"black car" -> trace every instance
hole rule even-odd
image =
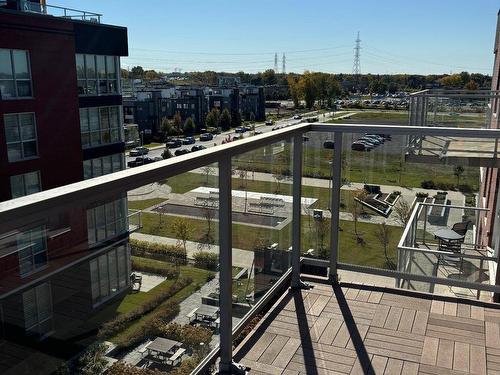
[[[194,145],[193,147],[192,145],[191,152],[193,152],[198,151],[206,149],[206,147],[202,145]]]
[[[127,165],[130,168],[138,166],[152,163],[156,161],[156,159],[150,157],[144,156],[140,157],[138,157],[134,160],[128,162]]]
[[[204,133],[200,135],[200,141],[209,141],[213,140],[213,135],[210,133]]]
[[[177,148],[182,146],[182,141],[179,139],[172,139],[166,142],[166,147],[169,148]]]
[[[236,133],[244,133],[248,131],[249,130],[245,127],[237,127],[235,130]]]
[[[334,149],[334,142],[330,140],[328,140],[323,143],[323,147],[326,149]]]
[[[187,149],[178,149],[180,150],[176,150],[174,154],[175,154],[175,156],[185,155],[186,154],[191,152]]]
[[[194,144],[196,141],[194,137],[186,137],[182,140],[182,144],[185,145],[187,145]]]

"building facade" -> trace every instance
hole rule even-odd
[[[0,149],[0,201],[20,197],[124,169],[124,144],[122,124],[122,99],[120,89],[120,57],[128,55],[127,28],[100,24],[100,15],[87,19],[89,12],[77,19],[53,17],[46,13],[48,9],[44,2],[8,1],[0,9]],[[71,339],[76,331],[86,335],[94,328],[86,327],[86,320],[91,314],[128,289],[130,271],[128,241],[127,204],[124,196],[112,197],[91,206],[82,206],[63,213],[48,215],[44,221],[32,223],[14,233],[0,237],[0,269],[3,276],[0,285],[0,339],[4,349],[15,345],[17,358],[2,351],[0,355],[0,374],[38,373],[50,362],[40,364],[33,352],[47,346],[65,358],[76,354],[86,344]]]

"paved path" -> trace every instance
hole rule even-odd
[[[233,266],[246,268],[250,268],[252,265],[254,257],[254,251],[233,248]],[[170,245],[177,245],[178,241],[177,239],[135,232],[130,235],[130,238],[137,240]],[[200,243],[192,241],[187,241],[186,246],[188,258],[193,258],[193,254],[199,252],[199,247]],[[219,245],[213,245],[208,249],[203,247],[203,251],[219,254]]]

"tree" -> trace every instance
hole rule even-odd
[[[328,258],[328,250],[325,245],[325,240],[329,231],[329,222],[330,221],[323,217],[320,219],[316,219],[315,221],[317,233],[317,251],[318,257],[324,259]]]
[[[173,155],[169,148],[165,148],[161,155],[163,159],[168,159],[172,157],[173,157]]]
[[[225,108],[222,112],[219,123],[223,131],[226,131],[230,129],[231,125],[231,116],[227,108]]]
[[[303,93],[304,100],[307,108],[311,109],[313,108],[318,95],[317,90],[317,86],[314,81],[313,74],[307,71],[303,75],[301,79],[301,86]]]
[[[300,77],[296,76],[287,76],[287,81],[290,93],[291,98],[294,104],[294,109],[298,109],[300,105],[300,98],[302,94],[301,86],[299,82]]]
[[[359,243],[360,237],[357,230],[357,224],[359,217],[363,211],[363,208],[360,202],[361,200],[361,202],[365,200],[368,194],[367,194],[366,190],[362,189],[359,189],[353,192],[353,201],[350,207],[350,211],[353,217],[355,234],[358,241]]]
[[[394,212],[396,221],[402,226],[404,227],[408,224],[411,214],[411,204],[403,198],[401,197],[398,201],[394,207]]]
[[[210,185],[209,184],[209,177],[215,173],[215,168],[210,165],[208,165],[201,168],[201,169],[203,173],[206,177],[206,186]]]
[[[173,126],[177,133],[177,135],[180,135],[182,131],[181,129],[182,125],[182,119],[179,111],[177,111],[174,116],[173,121]]]
[[[87,349],[78,359],[76,365],[75,373],[81,375],[88,375],[101,374],[105,370],[107,362],[104,357],[104,355],[107,349],[106,345],[102,343],[93,344],[87,348]]]
[[[161,121],[161,129],[166,135],[171,136],[176,134],[176,130],[173,125],[171,121],[165,117],[163,117]]]
[[[454,174],[457,178],[457,188],[460,184],[460,178],[461,176],[464,172],[465,171],[463,166],[459,165],[458,165],[454,167],[453,175]]]
[[[464,88],[467,90],[477,90],[479,89],[479,85],[474,81],[473,80],[469,80],[465,85]]]
[[[212,222],[215,216],[215,212],[214,208],[209,200],[205,200],[202,207],[203,213],[203,217],[206,221],[206,233],[202,237],[200,242],[198,248],[201,252],[205,248],[209,250],[211,246],[215,242],[212,233]]]
[[[131,69],[130,74],[131,78],[136,79],[142,79],[144,76],[144,69],[140,66],[135,66]]]
[[[275,85],[277,82],[275,71],[272,69],[268,69],[262,73],[262,80],[264,85]]]
[[[218,109],[216,108],[214,108],[207,114],[205,123],[207,127],[212,127],[217,128],[219,125],[219,120],[220,114]]]
[[[234,128],[240,127],[242,124],[242,120],[241,115],[239,111],[234,111],[231,116],[231,127]]]
[[[144,78],[147,80],[157,80],[160,78],[160,74],[154,70],[148,70],[144,72]]]
[[[390,269],[394,269],[394,263],[389,257],[387,252],[388,246],[390,242],[392,234],[392,232],[389,226],[384,222],[382,223],[377,225],[377,228],[375,232],[375,236],[382,246],[383,247],[387,265]]]
[[[124,79],[129,79],[130,77],[129,71],[125,69],[121,68],[120,70],[121,78]]]
[[[387,90],[387,85],[383,82],[380,80],[374,80],[370,82],[369,89],[370,93],[380,94],[384,94]]]
[[[186,258],[187,258],[187,249],[186,245],[193,232],[193,228],[190,226],[188,221],[185,218],[179,217],[173,221],[172,226],[174,232],[179,242],[181,242],[183,246]]]
[[[462,82],[462,78],[460,74],[452,74],[454,75],[449,75],[442,78],[440,81],[443,86],[450,88],[458,88],[463,87],[464,83]]]
[[[287,162],[286,157],[280,154],[272,165],[272,175],[276,182],[276,189],[275,193],[280,193],[281,183],[281,181],[285,180],[289,174],[289,170],[287,166],[290,164]]]
[[[194,120],[193,121],[192,117],[188,117],[184,123],[183,130],[185,134],[190,135],[194,134],[196,127]]]

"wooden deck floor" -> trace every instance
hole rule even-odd
[[[500,310],[493,304],[483,304],[469,301],[351,284],[339,287],[314,283],[314,288],[306,291],[287,291],[238,347],[235,352],[235,360],[251,368],[250,374],[296,375],[377,374],[490,374],[500,375]]]

